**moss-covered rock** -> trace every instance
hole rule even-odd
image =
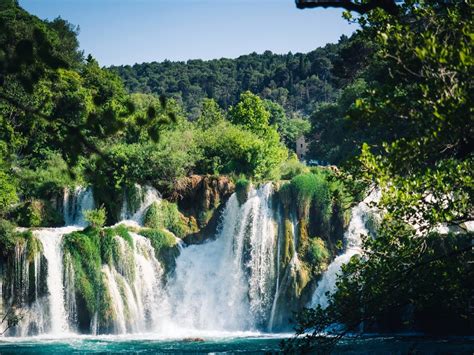
[[[240,178],[242,179],[237,180],[235,187],[235,191],[239,204],[242,205],[247,201],[249,192],[251,187],[251,182],[244,178]]]
[[[167,229],[180,238],[182,238],[187,235],[196,231],[196,221],[186,217],[179,212],[177,204],[162,200],[163,201],[153,203],[147,210],[144,217],[144,226],[155,229]]]
[[[155,251],[155,255],[156,257],[164,268],[166,274],[174,270],[176,263],[176,259],[180,254],[178,243],[175,236],[168,231],[161,229],[144,229],[139,230],[139,234],[149,239]]]
[[[64,248],[65,258],[68,258],[72,264],[74,270],[75,280],[74,279],[77,296],[80,304],[84,304],[85,308],[83,311],[87,312],[84,322],[90,321],[95,313],[98,312],[101,306],[101,302],[104,292],[104,286],[101,269],[102,263],[101,256],[100,231],[92,228],[88,228],[82,231],[74,232],[64,236]],[[85,326],[84,324],[79,326]]]

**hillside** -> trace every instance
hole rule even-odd
[[[296,112],[309,115],[318,103],[332,101],[336,98],[339,90],[344,83],[343,77],[348,73],[342,73],[342,64],[346,55],[350,55],[354,63],[362,53],[346,53],[351,40],[343,35],[338,44],[329,44],[305,54],[300,53],[280,55],[267,51],[262,54],[253,53],[241,56],[235,59],[195,60],[184,62],[165,61],[160,63],[156,62],[111,67],[123,80],[127,89],[131,92],[153,93],[178,99],[191,117],[198,117],[202,99],[207,97],[215,99],[221,107],[226,108],[236,103],[241,92],[249,90],[264,98],[277,102],[283,106],[288,113]]]

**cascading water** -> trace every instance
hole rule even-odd
[[[135,193],[141,201],[138,207],[135,211],[131,211],[129,205],[127,196],[124,196],[121,212],[120,219],[123,221],[131,221],[142,225],[144,215],[146,211],[151,204],[157,202],[158,204],[161,200],[161,196],[159,192],[155,189],[153,187],[136,185],[135,188]]]
[[[33,232],[41,242],[43,247],[43,254],[47,262],[48,268],[47,274],[48,302],[49,316],[50,324],[49,333],[57,335],[69,332],[69,320],[68,310],[74,309],[73,305],[66,304],[64,281],[63,254],[62,251],[62,236],[78,229],[74,227],[64,227],[62,228],[57,228],[43,229]],[[72,303],[72,298],[68,300]]]
[[[161,305],[163,301],[162,282],[163,270],[159,262],[156,258],[154,250],[149,240],[135,233],[131,233],[133,245],[129,244],[119,237],[115,237],[120,246],[121,259],[128,265],[112,266],[104,264],[102,271],[105,277],[105,284],[111,298],[114,315],[114,329],[116,333],[121,334],[128,332],[139,332],[155,329],[159,321]]]
[[[63,202],[63,214],[66,227],[67,226],[81,226],[83,227],[87,225],[87,223],[84,218],[84,211],[94,209],[95,206],[92,189],[79,186],[72,191],[69,189],[65,189],[64,193]]]
[[[140,205],[130,212],[124,199],[122,223],[130,227],[127,236],[121,235],[117,225],[109,229],[108,243],[113,246],[113,257],[99,265],[97,270],[100,287],[99,298],[103,298],[103,308],[92,308],[85,319],[82,315],[85,300],[77,297],[81,284],[82,269],[76,270],[78,261],[63,244],[64,236],[85,226],[83,212],[94,207],[91,189],[78,188],[64,196],[64,219],[72,226],[59,228],[45,228],[34,230],[33,234],[42,244],[42,250],[31,259],[25,246],[19,245],[15,257],[15,279],[9,284],[15,284],[15,292],[9,291],[27,311],[19,326],[9,335],[23,335],[48,334],[56,336],[77,331],[92,333],[113,333],[117,334],[151,332],[174,335],[195,331],[234,331],[283,329],[290,314],[297,307],[286,303],[298,301],[296,292],[304,261],[297,255],[299,223],[295,211],[274,208],[278,200],[272,200],[273,192],[272,183],[256,188],[251,188],[246,202],[240,205],[235,193],[230,197],[222,213],[220,225],[214,239],[199,245],[191,245],[180,249],[174,270],[165,276],[163,255],[158,253],[160,245],[152,244],[152,239],[132,232],[140,230],[145,212],[152,203],[161,201],[159,193],[150,187],[139,188]],[[349,229],[345,235],[347,249],[344,254],[336,258],[322,278],[313,297],[313,304],[326,305],[325,292],[334,290],[336,276],[342,264],[348,261],[352,255],[359,252],[360,234],[365,232],[365,216],[368,212],[367,200],[353,209]],[[287,243],[283,252],[282,242]],[[2,296],[2,301],[10,298]]]
[[[203,245],[194,245],[183,249],[177,261],[174,277],[169,282],[168,296],[171,307],[167,327],[208,330],[245,330],[254,329],[262,325],[270,312],[276,274],[275,255],[276,236],[270,203],[272,188],[270,183],[256,190],[251,188],[248,199],[241,207],[235,194],[230,197],[222,218],[223,223],[216,240],[208,242]]]
[[[366,226],[366,222],[369,215],[375,211],[371,208],[370,203],[380,200],[380,191],[374,190],[370,195],[356,206],[352,208],[350,222],[347,230],[344,235],[344,239],[346,246],[345,252],[334,259],[319,282],[311,300],[310,306],[315,307],[319,305],[324,308],[328,306],[328,299],[327,295],[335,292],[337,276],[341,271],[342,266],[350,261],[353,256],[361,253],[361,245],[362,241],[361,236],[369,233]]]

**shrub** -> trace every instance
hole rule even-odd
[[[87,222],[91,225],[91,227],[96,229],[100,228],[105,224],[106,220],[106,211],[105,209],[102,205],[99,209],[88,210],[84,212],[84,217]]]
[[[281,179],[286,180],[290,180],[296,176],[302,174],[306,174],[310,172],[310,169],[304,164],[299,161],[296,157],[297,156],[293,156],[293,157],[286,161],[281,165],[280,170]]]

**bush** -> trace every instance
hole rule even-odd
[[[310,170],[306,165],[302,163],[297,159],[295,155],[293,155],[290,159],[286,161],[281,165],[280,170],[281,179],[286,180],[290,180],[296,176],[302,174],[306,174],[310,172]]]
[[[84,212],[84,218],[91,226],[93,228],[97,229],[103,227],[106,221],[106,211],[105,209],[102,205],[99,209],[88,210]]]
[[[163,223],[160,219],[160,207],[159,203],[155,202],[153,202],[149,207],[145,213],[143,222],[145,227],[154,228],[158,228],[163,227]]]

